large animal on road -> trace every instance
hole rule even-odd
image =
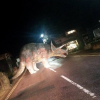
[[[65,50],[61,49],[63,46],[56,48],[51,41],[51,46],[47,44],[39,43],[32,43],[26,44],[26,45],[22,47],[20,54],[20,61],[19,68],[17,72],[12,78],[13,79],[15,79],[21,75],[25,69],[25,67],[29,70],[30,74],[36,73],[39,69],[36,67],[36,63],[42,62],[42,64],[43,64],[45,68],[49,68],[50,66],[48,63],[47,59],[54,56],[65,57],[67,56],[64,54],[68,54],[69,53]]]

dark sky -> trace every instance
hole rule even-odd
[[[39,39],[41,33],[45,31],[43,30],[46,30],[48,34],[59,34],[63,33],[67,30],[72,29],[78,27],[83,27],[87,28],[92,26],[96,24],[100,18],[100,0],[11,0],[13,1],[7,0],[9,1],[5,1],[0,5],[2,5],[0,14],[1,16],[1,25],[0,42],[1,48],[0,53],[4,52],[19,53],[19,51],[24,44],[32,42],[42,42],[41,39]]]

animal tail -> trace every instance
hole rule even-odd
[[[12,80],[16,79],[18,77],[24,72],[25,68],[25,62],[20,62],[19,68],[17,72],[12,78]]]

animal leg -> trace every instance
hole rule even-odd
[[[45,68],[49,68],[50,66],[47,60],[48,59],[43,58],[42,61],[43,64]]]
[[[33,62],[33,69],[36,71],[40,70],[36,67],[36,64],[37,63]]]
[[[37,72],[33,69],[33,65],[32,62],[28,62],[26,65],[26,68],[29,70],[30,74],[36,73]]]

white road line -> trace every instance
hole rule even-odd
[[[63,75],[61,75],[61,77],[69,82],[78,88],[82,90],[84,90],[82,91],[89,95],[93,98],[97,97],[95,95],[95,94],[90,91],[86,89],[80,85],[74,82],[68,78]],[[54,69],[50,68],[48,68],[54,72],[56,72]]]
[[[62,75],[61,76],[61,77],[69,82],[78,88],[82,90],[84,90],[82,91],[89,95],[93,98],[97,97],[95,95],[95,94],[86,89],[78,84],[74,82],[68,78]]]
[[[50,68],[48,68],[54,72],[56,72],[54,69]]]

